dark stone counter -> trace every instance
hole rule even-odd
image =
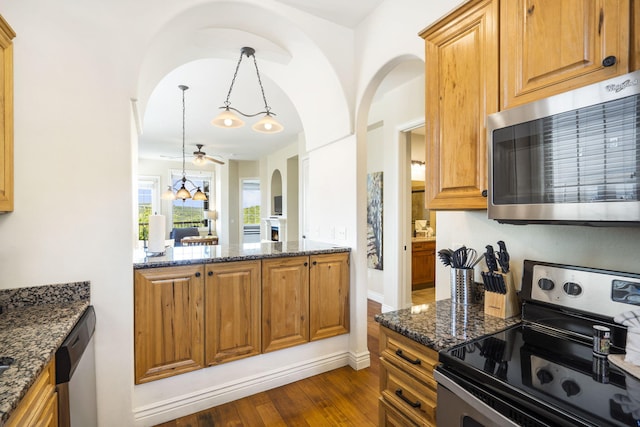
[[[345,252],[350,252],[351,248],[324,243],[303,240],[299,241],[257,243],[253,244],[235,245],[193,246],[168,247],[162,256],[149,256],[143,251],[134,252],[133,269],[160,267],[166,267],[182,265],[251,260],[268,258],[287,257]]]
[[[2,313],[0,317],[0,357],[12,357],[14,361],[9,368],[0,374],[0,426],[4,425],[9,416],[46,366],[53,359],[55,353],[83,313],[89,304],[90,287],[89,282],[74,283],[0,290],[0,306]]]
[[[452,303],[450,299],[446,299],[431,303],[391,312],[383,313],[375,316],[375,320],[384,326],[434,350],[440,351],[476,338],[499,331],[520,322],[520,316],[503,319],[484,314],[484,304],[475,304],[465,305]]]

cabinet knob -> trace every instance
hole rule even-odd
[[[201,275],[201,273],[200,272],[196,272],[195,275],[195,277],[200,277]]]
[[[604,67],[608,67],[612,66],[616,64],[617,60],[616,56],[607,56],[607,57],[603,59],[602,64]]]
[[[304,265],[305,267],[308,266],[308,262],[304,262]]]
[[[483,190],[481,194],[483,198],[484,196],[485,198],[488,197],[488,190],[484,189],[486,190]]]
[[[317,261],[313,261],[313,263],[312,263],[314,266],[317,265]]]
[[[213,271],[209,271],[208,274],[208,276],[213,276]]]

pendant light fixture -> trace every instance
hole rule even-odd
[[[241,51],[225,102],[223,106],[219,108],[225,110],[210,122],[216,126],[224,128],[238,128],[244,126],[244,121],[239,117],[237,113],[245,117],[253,117],[263,114],[265,116],[251,127],[256,131],[263,133],[277,133],[283,131],[283,126],[274,118],[275,113],[271,112],[271,107],[268,105],[261,80],[255,55],[255,49],[248,47],[243,47]],[[246,114],[235,108],[231,107],[230,98],[233,88],[243,56],[252,57],[254,63],[258,81],[264,103],[264,111],[253,114]]]
[[[206,195],[190,180],[186,178],[185,163],[185,119],[186,115],[185,102],[185,91],[190,88],[185,85],[179,85],[178,87],[182,92],[182,166],[182,178],[177,181],[164,192],[162,196],[163,199],[181,199],[184,201],[187,199],[191,199],[199,201],[203,201],[207,200]],[[195,193],[192,195],[190,191],[185,187],[188,182],[192,187],[191,192],[195,189]],[[174,195],[173,191],[179,184],[181,184],[179,189]]]

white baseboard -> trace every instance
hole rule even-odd
[[[339,352],[316,359],[286,366],[262,374],[240,379],[231,383],[221,384],[142,407],[134,408],[135,425],[139,427],[152,426],[204,410],[216,406],[290,383],[348,365],[358,369],[365,368],[364,364],[369,362],[369,352],[356,355],[348,352]]]
[[[370,351],[359,353],[352,353],[354,352],[349,353],[349,365],[355,370],[359,370],[364,369],[370,366]]]
[[[367,293],[367,298],[381,304],[384,302],[384,295],[380,293],[374,291],[368,290]]]

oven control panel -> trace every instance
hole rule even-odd
[[[617,275],[613,272],[607,272],[603,270],[595,270],[591,271],[581,268],[577,269],[566,266],[535,264],[533,268],[531,291],[531,299],[600,315],[613,317],[622,312],[633,310],[635,305],[640,305],[640,275],[637,279]]]

